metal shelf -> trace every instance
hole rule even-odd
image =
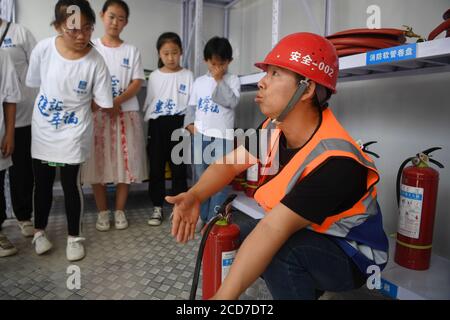
[[[384,49],[340,58],[339,61],[340,67],[339,82],[403,76],[444,72],[450,72],[450,38],[445,38],[426,42]],[[371,55],[381,54],[392,51],[398,52],[406,47],[414,46],[415,54],[411,58],[405,57],[401,59],[388,62],[384,60],[369,62]],[[244,91],[255,90],[258,82],[266,73],[254,73],[256,74],[245,75],[240,77],[242,89]]]
[[[249,216],[255,219],[262,219],[264,216],[264,211],[257,203],[254,199],[246,196],[244,192],[240,192],[234,191],[231,193],[237,194],[237,196],[232,203],[232,206]]]
[[[417,299],[421,300],[430,299],[441,299],[450,300],[450,260],[444,258],[436,255],[432,255],[430,270],[418,271],[408,269],[400,266],[394,262],[395,246],[395,239],[390,239],[390,258],[388,264],[382,273],[381,285],[382,287],[380,291],[384,294],[392,298],[402,300],[410,300]],[[254,199],[248,197],[242,192],[234,192],[238,195],[232,204],[235,208],[255,219],[262,219],[264,216],[264,210],[258,205]]]
[[[420,271],[412,270],[402,267],[394,262],[395,246],[395,239],[390,239],[390,258],[388,264],[382,273],[382,285],[381,292],[390,297],[401,300],[450,300],[450,260],[432,254],[430,266],[429,270]]]

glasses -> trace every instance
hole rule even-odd
[[[80,34],[87,35],[92,34],[92,33],[94,30],[94,26],[90,25],[83,27],[80,29],[70,29],[62,28],[63,32],[74,38],[80,35]]]

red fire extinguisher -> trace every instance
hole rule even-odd
[[[202,296],[203,300],[209,299],[216,293],[227,274],[235,257],[239,245],[239,236],[240,232],[239,227],[235,224],[231,223],[231,202],[235,199],[236,195],[232,193],[221,206],[218,211],[218,215],[208,223],[202,238],[194,272],[194,278],[189,300],[195,300],[199,277],[200,267],[203,259],[203,267]]]
[[[247,168],[246,177],[246,183],[245,192],[248,197],[253,197],[258,187],[259,180],[260,176],[260,168],[259,163],[257,163],[248,169]]]
[[[395,256],[394,260],[398,264],[409,269],[420,270],[427,270],[430,265],[434,222],[438,189],[439,175],[438,171],[429,166],[429,161],[440,168],[445,168],[442,164],[431,158],[430,152],[443,149],[439,147],[435,147],[426,150],[416,155],[405,160],[400,167],[397,177],[397,201],[399,208],[399,218]],[[405,168],[410,160],[413,165]]]

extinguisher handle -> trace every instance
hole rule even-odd
[[[227,213],[227,206],[238,196],[235,194],[230,194],[226,199],[221,205],[217,211],[217,214],[222,214],[224,217]]]
[[[377,141],[370,141],[368,142],[363,144],[363,150],[370,145],[377,143],[379,142]]]
[[[377,158],[379,158],[381,157],[377,154],[371,151],[366,150],[362,150],[366,153],[372,155]]]
[[[429,160],[430,162],[435,164],[437,166],[442,169],[444,168],[444,165],[437,161],[433,159],[429,158]]]
[[[427,149],[421,152],[428,156],[431,153],[435,151],[443,149],[440,147],[434,147]]]
[[[401,165],[398,171],[396,181],[396,189],[397,203],[399,207],[400,203],[399,205],[400,196],[400,186],[402,173],[404,168],[409,162],[415,158],[416,157],[411,157],[407,159],[401,164]]]
[[[436,160],[430,158],[433,157],[429,154],[435,151],[443,149],[440,147],[433,147],[423,151],[421,152],[429,157],[429,161],[433,163],[440,168],[444,168],[444,166],[439,162]]]
[[[363,144],[362,147],[362,151],[368,154],[372,155],[377,158],[380,158],[380,156],[374,152],[368,150],[367,147],[378,142],[379,141],[370,141],[368,142]]]

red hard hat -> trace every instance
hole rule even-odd
[[[331,42],[324,37],[311,33],[302,32],[289,35],[280,40],[278,44],[272,49],[263,62],[256,63],[255,66],[267,72],[267,66],[270,65],[281,67],[290,70],[303,76],[329,89],[336,94],[336,85],[339,69],[339,60],[335,48]]]

